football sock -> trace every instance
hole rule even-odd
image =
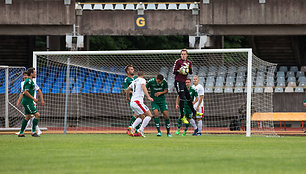
[[[22,134],[24,134],[25,129],[27,125],[28,120],[24,119],[23,119],[20,132],[20,136]]]
[[[202,120],[199,120],[198,123],[198,132],[201,133],[202,127]]]
[[[130,120],[129,126],[131,126],[134,122],[136,119],[137,118],[133,115]]]
[[[26,128],[30,126],[30,124],[31,126],[34,118],[34,117],[30,119],[27,123]]]
[[[178,129],[182,128],[181,127],[182,122],[180,118],[178,120]]]
[[[160,132],[160,121],[158,117],[154,117],[155,126],[156,126],[158,132]]]
[[[167,134],[170,134],[170,119],[168,118],[169,119],[165,119],[166,128],[167,130]]]
[[[189,124],[185,124],[185,131],[184,129],[185,133],[187,131],[190,124],[189,122]]]
[[[142,124],[140,128],[139,129],[143,131],[146,126],[147,126],[151,119],[151,117],[150,116],[146,116],[144,119]]]
[[[193,129],[197,129],[197,126],[194,119],[190,119],[190,124],[195,128]]]
[[[136,131],[141,127],[141,123],[137,125],[135,131]]]
[[[32,129],[32,133],[35,133],[36,131],[36,127],[38,124],[38,119],[36,118],[33,119]]]
[[[132,125],[132,128],[135,129],[135,127],[139,125],[142,121],[142,119],[141,118],[137,118]]]

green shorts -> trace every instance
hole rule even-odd
[[[30,115],[34,114],[38,112],[36,108],[34,107],[33,103],[29,104],[23,104],[24,108],[24,111],[25,115]]]
[[[185,107],[187,106],[184,106],[184,115],[187,119],[191,119],[193,116],[193,114],[190,108],[188,107],[190,106]],[[180,115],[180,110],[179,113]]]
[[[155,101],[151,102],[152,111],[153,110],[155,110],[156,109],[162,112],[164,111],[168,111],[168,107],[166,101],[160,101],[156,102]]]
[[[185,106],[184,109],[184,115],[187,119],[191,119],[193,115],[192,110],[188,107]]]

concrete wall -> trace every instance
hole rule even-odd
[[[70,5],[64,5],[64,1],[62,0],[16,0],[10,5],[5,5],[3,0],[0,3],[0,35],[65,35],[65,33],[73,31],[71,26],[75,23],[75,7],[74,0],[72,0]]]
[[[147,18],[147,29],[135,29],[134,18],[137,14],[137,11],[83,11],[83,14],[81,18],[81,34],[90,35],[194,35],[196,31],[195,24],[196,26],[196,17],[192,15],[191,10],[178,11],[170,10],[165,11],[144,11]]]
[[[210,24],[223,25],[228,24],[232,25],[249,24],[266,24],[270,25],[277,24],[305,24],[306,20],[306,0],[266,0],[266,3],[262,4],[257,0],[211,0],[209,4],[201,4],[201,12],[200,24]]]

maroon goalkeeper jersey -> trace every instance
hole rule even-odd
[[[187,63],[189,66],[189,74],[192,74],[192,62],[188,60],[183,60],[180,58],[181,59],[177,59],[174,64],[173,70],[173,74],[175,74],[175,80],[181,82],[185,82],[187,78],[187,75],[183,75],[179,73],[179,69],[183,66],[185,66]]]

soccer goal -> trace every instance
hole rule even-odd
[[[139,50],[137,51],[83,51],[33,52],[33,64],[37,71],[37,83],[43,90],[46,105],[38,109],[41,114],[40,125],[48,127],[48,131],[88,132],[117,133],[125,133],[127,127],[133,113],[126,102],[122,86],[125,76],[124,67],[129,64],[133,65],[136,70],[144,70],[146,81],[160,73],[168,80],[169,92],[166,96],[171,122],[171,130],[175,131],[179,113],[175,108],[175,101],[177,94],[174,88],[174,76],[171,70],[176,59],[180,58],[180,50]],[[272,118],[273,106],[273,90],[271,91],[267,84],[274,80],[274,71],[277,65],[262,60],[255,56],[250,49],[207,49],[202,50],[188,50],[189,58],[193,63],[194,74],[190,76],[199,75],[200,84],[205,88],[203,128],[202,133],[213,134],[246,134],[246,136],[257,135],[275,135],[274,126]],[[266,121],[253,120],[251,115],[258,112],[265,113]],[[157,132],[152,120],[146,131]],[[151,107],[150,103],[146,101],[147,106]],[[193,131],[192,126],[188,130]]]
[[[16,127],[20,124],[22,119],[23,119],[23,111],[22,106],[17,107],[16,104],[17,101],[20,93],[20,85],[22,81],[22,77],[23,73],[26,69],[25,67],[9,66],[0,66],[0,99],[1,103],[0,110],[0,128],[4,128],[8,129],[9,128]]]

